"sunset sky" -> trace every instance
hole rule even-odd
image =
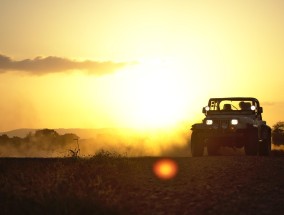
[[[1,92],[0,111],[1,120],[0,132],[18,128],[94,128],[117,127],[146,128],[172,126],[181,123],[190,125],[203,117],[201,110],[210,97],[249,96],[258,98],[264,109],[264,118],[270,126],[284,118],[284,78],[284,1],[280,0],[87,0],[77,0],[0,0],[0,88]]]

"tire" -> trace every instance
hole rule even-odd
[[[208,139],[207,146],[208,155],[210,156],[214,156],[218,155],[218,151],[220,147],[218,141],[218,139],[216,138],[210,138],[212,139]]]
[[[259,145],[259,155],[262,156],[269,156],[271,151],[271,130],[266,128],[265,127],[262,131],[262,140]]]
[[[201,135],[201,134],[195,131],[193,131],[191,137],[191,152],[193,157],[203,156],[204,152],[204,139]]]
[[[247,137],[247,141],[244,148],[245,148],[245,154],[248,155],[254,156],[257,155],[258,149],[258,133],[257,129],[253,129],[249,131],[248,132]]]
[[[264,140],[263,139],[261,143],[260,141],[259,150],[259,155],[262,156],[269,156],[271,151],[271,142],[269,140],[265,139]]]

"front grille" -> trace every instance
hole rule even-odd
[[[216,128],[217,125],[218,128],[222,128],[224,129],[228,128],[230,124],[230,120],[228,119],[215,119],[213,120],[213,124]]]

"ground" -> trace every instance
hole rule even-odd
[[[200,157],[196,158],[188,157],[174,157],[170,158],[178,164],[178,173],[173,179],[165,180],[157,178],[153,171],[153,164],[162,158],[156,157],[147,157],[131,158],[116,156],[103,156],[80,159],[73,158],[45,159],[4,158],[0,159],[0,206],[1,214],[284,214],[284,156],[275,155],[267,157],[237,155],[233,156]]]

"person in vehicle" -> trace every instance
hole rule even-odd
[[[251,104],[248,102],[241,101],[239,104],[240,109],[243,110],[251,110]]]
[[[224,104],[223,106],[223,110],[227,111],[231,111],[232,109],[231,104]]]

